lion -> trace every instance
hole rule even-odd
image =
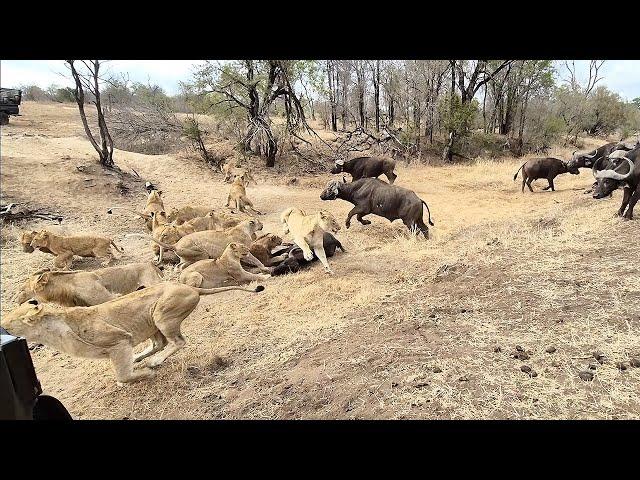
[[[125,251],[116,245],[113,240],[107,237],[92,235],[77,235],[65,236],[55,234],[46,230],[43,230],[35,235],[30,245],[35,248],[42,250],[46,248],[56,257],[54,262],[55,268],[61,268],[68,270],[72,263],[74,255],[85,257],[90,257],[107,258],[101,265],[106,267],[113,259],[112,246],[121,253]]]
[[[201,295],[209,295],[232,290],[240,290],[248,292],[258,292],[264,290],[263,285],[252,289],[233,286],[211,289],[196,288],[173,282],[162,282],[95,306],[81,307],[65,307],[53,304],[44,304],[35,299],[30,299],[2,317],[0,325],[13,335],[25,337],[29,341],[41,343],[75,356],[100,359],[109,358],[115,371],[116,381],[120,384],[147,379],[155,375],[151,368],[157,366],[186,345],[180,330],[182,323],[197,306]],[[151,345],[134,357],[133,348],[148,339],[152,340]],[[134,372],[134,363],[147,358],[146,366]]]
[[[175,243],[183,237],[196,231],[192,226],[187,223],[177,225],[168,222],[166,212],[162,211],[157,213],[152,213],[152,237],[166,243]],[[156,264],[162,264],[164,257],[164,248],[156,243],[151,243],[156,259]]]
[[[196,217],[183,224],[188,225],[194,229],[194,231],[215,230],[222,230],[236,226],[243,221],[249,219],[248,215],[234,215],[222,212],[209,211],[204,217]]]
[[[244,176],[247,182],[252,182],[256,185],[258,184],[253,176],[250,169],[246,168],[239,167],[236,162],[236,160],[231,160],[222,166],[221,170],[224,174],[224,182],[228,183],[233,180],[238,176]]]
[[[256,231],[262,230],[263,224],[258,220],[248,220],[242,222],[236,226],[222,231],[218,231],[208,230],[194,233],[187,235],[174,244],[170,244],[151,238],[152,241],[169,250],[173,251],[180,258],[180,262],[176,267],[179,271],[199,260],[213,259],[219,258],[228,244],[234,242],[250,245],[252,241],[256,239]],[[262,263],[250,254],[249,254],[246,259],[266,273],[269,271]],[[130,236],[140,236],[140,234],[130,234]]]
[[[41,302],[51,302],[66,306],[89,306],[96,305],[135,291],[142,288],[154,285],[163,281],[162,272],[150,262],[143,262],[119,266],[108,267],[91,271],[52,271],[48,269],[40,270],[28,278],[14,299],[18,303],[22,303],[34,297]]]
[[[180,208],[179,209],[174,207],[171,211],[168,216],[168,221],[177,225],[180,225],[192,219],[199,217],[204,217],[209,213],[215,211],[215,208],[205,207],[196,207],[188,205]]]
[[[145,207],[142,212],[123,207],[114,206],[107,209],[107,214],[112,214],[114,210],[121,210],[129,212],[143,219],[148,230],[148,231],[152,231],[153,214],[159,213],[165,210],[162,198],[161,199],[162,191],[153,189],[146,195],[147,199]]]
[[[203,260],[198,261],[189,266],[182,271],[179,278],[180,282],[194,287],[207,288],[211,288],[229,285],[236,285],[253,281],[268,279],[271,275],[251,273],[243,269],[240,263],[240,260],[250,254],[249,247],[240,243],[232,242],[225,249],[220,258]]]
[[[247,210],[259,215],[263,214],[254,208],[252,202],[248,199],[245,186],[248,185],[248,181],[244,174],[241,175],[236,176],[231,185],[227,200],[226,206],[239,210],[241,212],[248,213]]]
[[[334,273],[329,266],[324,249],[323,242],[323,237],[325,232],[336,233],[341,229],[335,217],[330,212],[323,210],[315,214],[308,215],[303,211],[297,208],[290,208],[281,213],[281,221],[284,225],[284,234],[291,233],[294,241],[302,250],[304,259],[308,261],[312,261],[314,252],[323,265],[326,273],[332,274]]]
[[[273,256],[272,251],[274,248],[282,244],[282,238],[272,233],[268,233],[256,239],[250,246],[250,252],[263,264],[268,267],[275,265],[285,260],[288,256],[288,254],[284,254],[279,256]]]
[[[27,253],[34,253],[35,249],[31,244],[34,238],[39,232],[35,231],[24,231],[21,235],[21,239],[20,239],[23,251]],[[43,247],[38,249],[45,253],[53,253],[47,247]]]

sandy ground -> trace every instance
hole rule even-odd
[[[520,193],[520,183],[512,177],[525,158],[441,167],[397,166],[397,184],[414,190],[429,204],[435,224],[429,241],[411,238],[402,225],[371,216],[372,224],[365,227],[356,222],[338,234],[348,252],[329,259],[336,276],[325,275],[320,265],[294,275],[270,279],[259,296],[233,292],[203,298],[182,326],[188,345],[159,368],[152,381],[118,387],[108,362],[73,358],[45,346],[31,352],[45,392],[59,398],[76,418],[134,419],[275,418],[454,418],[515,419],[538,418],[638,418],[640,411],[640,368],[617,369],[616,364],[640,355],[640,276],[637,269],[640,222],[614,218],[622,193],[598,202],[582,192],[593,182],[589,172],[556,178],[556,192],[541,192],[544,181],[534,182],[535,193]],[[101,171],[72,106],[25,103],[21,116],[2,129],[1,152],[2,200],[42,207],[63,214],[66,231],[105,233],[126,249],[116,263],[153,259],[147,241],[124,235],[144,231],[141,222],[127,215],[106,215],[108,206],[143,207],[142,187],[133,184],[123,193],[116,177]],[[164,191],[165,206],[222,205],[228,190],[219,174],[192,160],[170,155],[152,156],[116,151],[115,160],[125,172],[132,168]],[[343,201],[324,202],[318,197],[330,174],[300,178],[294,187],[270,173],[257,172],[259,185],[247,189],[257,208],[263,212],[264,230],[281,234],[278,215],[292,205],[313,212],[325,207],[343,223],[351,205]],[[45,221],[3,227],[1,257],[2,313],[13,309],[10,299],[31,272],[53,264],[51,255],[22,253],[18,241],[19,229],[49,226]],[[74,268],[99,269],[99,260],[76,260]],[[595,379],[588,383],[577,376],[591,364]],[[531,357],[525,361],[513,357],[519,346]],[[567,158],[571,151],[559,148],[549,153]],[[606,354],[602,365],[591,355],[595,350]],[[533,378],[520,370],[526,364],[538,374]]]

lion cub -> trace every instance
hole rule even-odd
[[[262,213],[254,209],[252,202],[248,198],[246,194],[246,185],[248,185],[249,181],[244,175],[236,176],[232,183],[227,200],[227,206],[238,210],[247,214],[247,210],[248,210],[256,214],[261,215]]]
[[[74,255],[85,257],[90,257],[107,258],[101,265],[107,267],[114,257],[110,246],[114,246],[121,253],[125,251],[117,246],[111,238],[92,235],[77,235],[67,236],[57,235],[44,229],[36,234],[31,242],[30,246],[45,251],[45,247],[51,253],[56,256],[54,263],[56,268],[69,269],[72,263]]]
[[[271,276],[267,274],[256,274],[245,271],[240,264],[240,260],[244,257],[250,254],[249,248],[240,243],[232,242],[225,249],[220,258],[216,259],[200,260],[185,268],[180,275],[179,282],[195,287],[202,288],[212,288],[230,285],[236,285],[253,281],[267,279]]]
[[[291,233],[294,242],[302,249],[305,261],[312,261],[314,252],[323,265],[326,273],[334,274],[329,265],[325,253],[323,243],[323,237],[325,232],[335,233],[339,231],[340,227],[336,219],[330,212],[323,210],[315,214],[308,215],[303,211],[297,208],[290,208],[281,213],[281,221],[284,225],[284,233]]]
[[[256,239],[250,246],[250,252],[267,267],[275,265],[284,260],[288,257],[288,254],[278,256],[274,256],[270,253],[274,248],[282,244],[282,238],[272,233],[268,233]]]

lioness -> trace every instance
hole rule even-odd
[[[243,221],[249,219],[249,217],[245,215],[234,215],[223,212],[217,212],[211,211],[202,217],[197,217],[187,221],[183,225],[188,225],[194,229],[194,231],[215,230],[222,230],[236,226]]]
[[[214,209],[209,207],[203,207],[185,206],[178,209],[174,207],[171,211],[168,216],[168,221],[179,225],[197,217],[204,217],[210,212],[214,211]]]
[[[246,213],[248,209],[256,214],[263,214],[254,208],[252,202],[247,198],[245,186],[249,183],[244,175],[236,176],[231,185],[227,200],[227,206]]]
[[[219,258],[228,244],[234,242],[250,245],[252,241],[256,238],[255,232],[261,230],[263,226],[259,220],[248,220],[242,222],[236,226],[222,231],[216,231],[208,230],[194,233],[187,235],[174,244],[168,244],[152,238],[152,241],[169,250],[174,251],[181,261],[176,268],[182,269],[199,260],[212,259]],[[263,271],[269,271],[262,263],[249,253],[246,260],[259,267]],[[136,236],[139,234],[132,234],[130,235]]]
[[[236,285],[257,280],[262,280],[270,278],[270,275],[251,273],[243,269],[240,263],[240,259],[250,254],[249,248],[243,244],[232,242],[225,249],[220,258],[203,260],[198,261],[189,266],[182,271],[179,278],[180,282],[194,287],[211,288],[229,285]]]
[[[334,216],[329,212],[324,210],[312,215],[308,215],[303,211],[297,208],[290,208],[281,213],[281,221],[284,225],[284,233],[291,233],[296,244],[302,249],[305,261],[312,261],[314,252],[322,263],[326,273],[334,274],[329,266],[327,260],[323,246],[323,236],[325,232],[335,233],[339,231],[340,227]]]
[[[276,247],[282,244],[282,238],[272,233],[268,233],[256,239],[250,246],[250,252],[262,263],[266,266],[271,266],[283,261],[288,257],[288,254],[284,254],[279,256],[273,256],[271,252]]]
[[[75,356],[94,358],[110,358],[113,366],[118,383],[132,382],[152,377],[154,373],[150,368],[158,365],[185,345],[180,329],[182,321],[198,306],[200,296],[235,290],[254,292],[262,291],[265,287],[259,286],[254,290],[240,287],[226,287],[214,289],[200,289],[177,283],[164,282],[98,305],[86,307],[64,307],[53,304],[43,304],[35,299],[30,299],[1,319],[1,326],[14,335],[24,337],[29,341],[41,343]],[[153,339],[151,345],[133,358],[133,348],[149,338]],[[133,363],[149,357],[146,368],[134,372]]]
[[[235,160],[231,160],[222,166],[221,169],[224,174],[224,182],[232,181],[238,176],[245,176],[246,182],[252,182],[257,185],[256,181],[252,175],[251,170],[247,168],[238,167]]]
[[[24,252],[29,253],[34,253],[35,249],[31,244],[34,238],[38,233],[37,231],[23,231],[21,237],[21,244]],[[38,249],[45,253],[53,253],[46,247],[42,247]]]
[[[175,243],[185,236],[196,231],[193,227],[186,223],[180,225],[176,225],[168,222],[167,217],[164,211],[156,213],[152,213],[152,236],[157,240],[167,243]],[[163,262],[164,252],[164,248],[156,243],[151,243],[156,257],[156,264],[160,264]]]
[[[111,238],[92,235],[75,235],[67,236],[57,235],[48,231],[44,230],[35,235],[30,245],[41,250],[47,248],[51,254],[57,255],[53,264],[58,268],[69,269],[73,260],[73,256],[107,258],[101,265],[106,267],[113,260],[113,254],[111,250],[111,246],[115,247],[118,252],[124,252],[124,250],[117,246]]]
[[[47,269],[39,271],[27,279],[20,291],[13,299],[18,303],[23,303],[31,298],[35,298],[43,302],[53,302],[65,306],[88,306],[100,304],[144,287],[148,287],[163,281],[162,272],[150,262],[143,262],[88,271],[51,271]]]

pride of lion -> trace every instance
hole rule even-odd
[[[318,259],[328,274],[334,274],[327,260],[343,245],[333,235],[341,230],[337,220],[329,211],[307,212],[295,207],[286,208],[280,216],[284,234],[290,235],[294,243],[285,243],[280,235],[262,232],[263,224],[253,215],[261,215],[248,197],[246,188],[251,182],[257,183],[249,170],[230,163],[222,168],[225,182],[231,181],[227,203],[222,207],[188,205],[174,208],[167,214],[162,192],[147,181],[144,208],[139,211],[116,206],[107,209],[109,214],[119,211],[127,212],[144,221],[145,233],[126,233],[126,237],[136,236],[148,239],[154,255],[154,261],[108,266],[114,258],[113,250],[124,252],[111,238],[93,234],[65,235],[51,229],[23,231],[20,240],[22,250],[30,255],[37,251],[54,256],[53,269],[47,268],[30,274],[13,300],[20,305],[2,319],[2,327],[11,333],[52,347],[74,356],[110,359],[118,384],[152,378],[152,370],[186,344],[179,327],[198,305],[200,296],[232,290],[260,293],[265,287],[241,288],[243,284],[266,281],[273,276],[294,273]],[[75,257],[95,257],[102,259],[101,268],[90,271],[70,270]],[[163,264],[177,261],[178,281],[169,281],[162,272]],[[145,341],[150,343],[140,354],[134,354],[134,348]]]

